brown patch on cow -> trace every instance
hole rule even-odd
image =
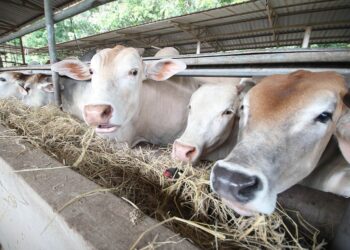
[[[284,119],[289,116],[294,114],[299,109],[312,100],[319,93],[326,90],[336,93],[339,97],[341,101],[347,92],[347,89],[345,81],[343,77],[334,72],[313,72],[301,70],[289,74],[283,75],[274,75],[264,78],[259,84],[252,88],[249,96],[250,104],[250,115],[252,120],[263,121],[271,121]]]
[[[43,74],[35,74],[33,75],[32,75],[27,79],[26,84],[39,84],[45,82],[50,81],[50,76]]]

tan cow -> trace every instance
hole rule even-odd
[[[257,212],[270,214],[275,209],[277,195],[308,176],[316,166],[332,135],[343,126],[348,126],[348,123],[338,124],[340,118],[346,116],[347,107],[343,104],[343,99],[348,91],[343,77],[333,72],[323,72],[317,73],[306,71],[297,71],[286,75],[275,75],[265,78],[246,95],[243,101],[243,110],[241,115],[239,137],[237,145],[229,155],[223,160],[217,161],[212,170],[210,181],[212,189],[218,194],[227,205],[242,215],[251,215]],[[350,155],[348,136],[344,136],[344,132],[336,134],[343,154],[347,159]]]
[[[186,123],[187,113],[186,107],[193,92],[199,87],[200,83],[196,81],[191,81],[182,77],[169,78],[187,67],[183,62],[171,59],[164,59],[149,63],[144,63],[137,50],[133,48],[127,48],[120,45],[114,48],[101,50],[92,58],[90,67],[80,61],[74,60],[62,61],[53,65],[52,69],[60,74],[79,80],[86,80],[91,79],[91,88],[84,106],[84,118],[87,124],[96,127],[96,132],[103,136],[125,142],[132,146],[144,141],[156,144],[165,144],[172,143],[183,130]]]

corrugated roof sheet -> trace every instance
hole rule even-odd
[[[0,8],[1,12],[0,17],[0,37],[10,32],[16,31],[18,29],[26,25],[35,20],[44,16],[44,0],[24,0],[26,1],[18,0],[9,0],[5,1],[0,1]],[[52,0],[52,6],[54,9],[58,9],[72,3],[77,2],[77,0]]]
[[[301,45],[306,27],[311,25],[312,29],[310,43],[322,43],[339,42],[350,43],[350,1],[346,0],[266,0],[256,0],[248,2],[200,12],[112,31],[63,43],[57,45],[57,49],[63,54],[74,55],[77,51],[86,49],[110,47],[116,44],[123,44],[129,46],[148,48],[148,54],[154,53],[152,46],[162,47],[173,46],[179,49],[182,54],[195,53],[198,39],[202,42],[201,51],[205,52],[224,51],[238,49],[248,49],[295,45]],[[39,48],[31,52],[46,52],[48,48]]]

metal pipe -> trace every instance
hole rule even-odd
[[[84,0],[84,1],[66,9],[54,15],[53,18],[54,22],[58,22],[78,14],[97,6],[113,1],[114,0]],[[30,25],[23,28],[16,32],[14,32],[4,37],[0,38],[0,44],[1,44],[19,37],[21,37],[27,34],[43,28],[45,27],[45,20],[40,20]]]
[[[303,40],[302,44],[302,48],[307,48],[309,47],[309,43],[311,34],[311,30],[312,30],[311,26],[307,26],[309,27],[306,27]]]
[[[50,59],[51,64],[57,62],[56,48],[55,37],[54,27],[53,14],[51,6],[51,0],[44,0],[45,19],[46,23],[47,34]],[[56,72],[52,72],[52,79],[54,86],[55,91],[54,92],[54,96],[56,101],[56,105],[60,108],[62,103],[61,98],[61,94],[58,75]]]
[[[201,48],[201,42],[199,39],[197,42],[196,54],[200,54]]]
[[[25,54],[23,44],[22,37],[19,38],[20,42],[21,51],[22,59],[22,64],[25,65],[26,63],[25,58]]]

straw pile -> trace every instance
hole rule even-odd
[[[0,117],[1,123],[17,132],[6,135],[7,140],[9,135],[20,138],[42,149],[65,165],[70,166],[75,170],[105,188],[113,188],[113,193],[126,199],[137,206],[145,214],[162,221],[167,220],[166,225],[193,241],[203,249],[297,249],[305,248],[319,249],[323,247],[324,243],[317,242],[317,230],[305,222],[298,225],[280,208],[271,216],[240,217],[224,205],[220,201],[210,190],[208,179],[211,165],[209,163],[194,167],[182,165],[170,159],[169,149],[147,146],[131,149],[122,144],[104,140],[94,135],[91,129],[53,106],[48,106],[37,109],[29,109],[16,100],[0,100]],[[171,167],[177,167],[185,171],[178,180],[171,180],[163,178],[163,171]],[[135,223],[143,217],[136,213],[130,223]],[[175,219],[170,218],[176,217],[187,220]]]

